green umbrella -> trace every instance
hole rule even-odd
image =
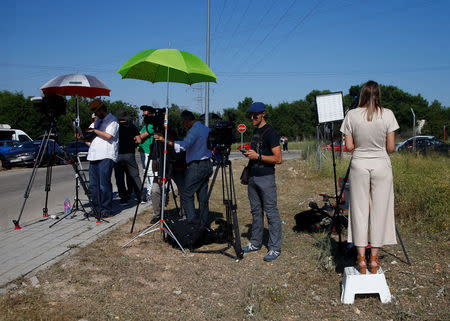
[[[140,52],[128,60],[118,71],[122,76],[122,78],[128,78],[145,80],[153,83],[160,82],[172,82],[190,84],[202,82],[216,82],[216,77],[209,67],[198,57],[190,53],[173,49],[151,49]]]
[[[174,49],[151,49],[140,52],[128,60],[118,71],[122,76],[122,78],[128,78],[145,80],[153,83],[160,82],[167,82],[167,98],[165,112],[164,126],[165,130],[164,153],[163,180],[166,181],[167,147],[167,132],[169,100],[169,82],[192,84],[202,82],[216,82],[216,77],[209,67],[198,57],[190,53],[181,51]],[[165,229],[168,233],[177,243],[185,255],[186,253],[181,245],[171,231],[164,219],[165,195],[165,184],[163,184],[161,202],[161,213],[160,228],[158,229],[153,225],[139,235],[143,235],[155,231]],[[132,233],[135,222],[139,204],[138,203],[135,213],[131,230]],[[149,164],[148,161],[145,171],[146,176]]]

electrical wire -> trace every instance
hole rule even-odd
[[[244,17],[246,17],[248,11],[251,5],[252,1],[253,0],[249,0],[248,4],[242,15],[241,20],[240,18],[239,22],[234,31],[229,39],[228,45],[227,45],[223,51],[223,52],[227,53],[230,48],[231,43],[235,38],[235,36],[242,23],[243,20],[244,22]]]
[[[263,16],[262,15],[259,21],[258,20],[257,26],[261,26],[264,20],[269,13],[270,12],[272,11],[273,7],[277,4],[278,0],[269,0],[272,4],[273,5],[269,6],[267,10]],[[250,40],[253,36],[257,28],[255,28],[249,35],[244,43],[244,46],[249,43]],[[234,62],[237,55],[241,52],[243,52],[243,49],[239,50],[239,48],[238,48],[233,56],[232,55],[231,61]]]
[[[245,65],[245,64],[253,55],[256,51],[267,39],[271,34],[278,26],[280,23],[289,12],[296,2],[296,0],[294,0],[288,7],[282,15],[277,21],[275,24],[269,31],[265,36],[253,49],[247,57],[241,64],[241,66]]]
[[[279,48],[280,44],[285,41],[286,38],[291,36],[292,33],[301,25],[305,23],[305,22],[321,4],[323,1],[321,0],[316,1],[316,5],[311,8],[294,26],[285,36],[280,38],[278,42],[264,55],[253,65],[253,68],[249,68],[248,70],[250,71],[265,59],[269,53],[273,54],[276,48]]]

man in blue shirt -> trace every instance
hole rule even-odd
[[[188,222],[198,223],[203,226],[209,225],[209,212],[208,199],[207,195],[209,178],[212,174],[211,151],[207,147],[207,140],[209,132],[209,128],[196,120],[192,112],[186,110],[181,113],[180,117],[188,131],[186,137],[181,141],[168,141],[167,144],[175,149],[176,152],[186,151],[186,159],[187,167],[185,175],[185,184],[181,194],[181,201],[185,211]],[[199,204],[199,216],[196,215],[194,201],[194,196],[196,192]],[[161,135],[155,134],[155,139],[165,141]]]

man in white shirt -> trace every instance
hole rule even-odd
[[[89,142],[85,142],[90,146],[87,158],[90,162],[89,173],[90,188],[93,205],[102,217],[110,215],[112,210],[112,199],[113,197],[111,179],[113,163],[117,161],[118,153],[118,143],[119,137],[118,133],[119,125],[117,118],[107,111],[107,107],[101,99],[95,99],[89,105],[92,112],[96,115],[97,119],[86,132],[92,132],[96,136]]]

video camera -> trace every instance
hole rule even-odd
[[[149,113],[150,114],[144,116],[144,123],[147,125],[152,124],[155,132],[159,132],[160,133],[164,131],[165,109],[163,108],[155,108],[151,106],[144,105],[139,108],[143,111],[148,111]]]
[[[237,141],[236,133],[236,127],[234,121],[226,120],[222,120],[214,123],[214,124],[210,131],[208,138],[208,149],[212,149],[216,147],[231,147],[232,144]]]
[[[66,106],[67,108],[66,100],[63,96],[57,95],[44,95],[44,97],[32,97],[31,100],[36,111],[40,113],[44,114],[50,118],[56,120],[60,115],[64,115],[66,112]]]

